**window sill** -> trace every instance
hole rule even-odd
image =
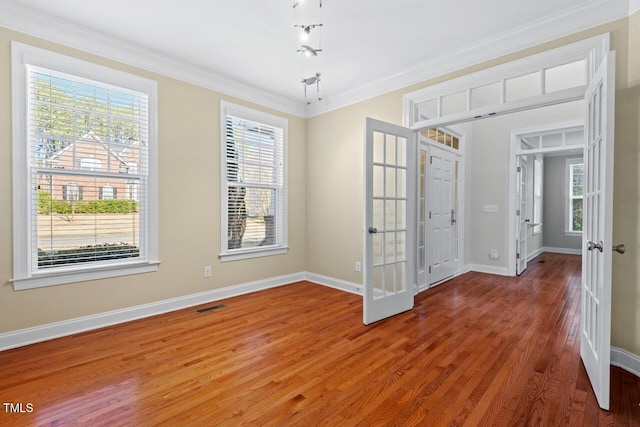
[[[24,290],[71,283],[88,281],[114,277],[152,272],[158,270],[159,261],[123,265],[121,264],[116,266],[102,267],[72,271],[56,272],[55,273],[45,272],[35,273],[28,277],[11,279],[15,291]]]
[[[580,237],[582,236],[582,232],[580,231],[565,231],[564,234],[566,236],[571,236]]]
[[[225,262],[241,260],[261,257],[285,254],[288,253],[289,246],[279,246],[275,247],[260,249],[252,249],[226,253],[220,254],[219,255],[221,262]]]

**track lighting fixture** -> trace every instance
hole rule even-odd
[[[323,27],[322,20],[322,0],[318,0],[319,3],[315,3],[315,0],[293,0],[294,22],[294,28],[299,29],[300,42],[298,61],[300,67],[301,83],[303,84],[305,101],[308,106],[313,100],[321,101],[320,90],[320,81],[321,73],[316,71],[321,65],[321,57],[317,54],[322,51],[322,45],[321,40],[322,30],[318,27]],[[309,99],[307,97],[307,87],[316,85],[316,94]],[[315,23],[311,24],[305,23],[310,21]],[[301,52],[307,58],[302,58]]]
[[[302,52],[307,56],[317,56],[318,52],[322,52],[322,49],[315,49],[307,45],[302,45],[298,52]]]
[[[315,84],[316,86],[317,94],[317,98],[319,102],[322,98],[320,97],[319,90],[320,79],[321,73],[315,73],[315,75],[305,78],[300,82],[304,84],[304,89],[305,99],[307,99],[307,86],[309,86]],[[310,104],[309,100],[306,104]]]
[[[322,24],[314,24],[310,25],[294,25],[294,27],[302,29],[301,34],[301,40],[304,42],[308,41],[310,34],[311,30],[317,27],[321,27],[324,25]]]

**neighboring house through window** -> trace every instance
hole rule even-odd
[[[583,198],[584,168],[583,159],[579,158],[566,160],[566,181],[565,186],[567,193],[565,209],[565,234],[570,235],[574,234],[579,236],[582,232],[583,208]]]
[[[102,200],[107,200],[116,199],[117,190],[118,189],[110,185],[106,185],[100,188],[100,197],[98,197]]]
[[[80,160],[80,166],[81,170],[90,171],[100,171],[102,168],[102,164],[101,160],[93,158],[84,158]]]
[[[157,104],[157,83],[147,79],[16,42],[12,42],[12,51],[14,186],[14,289],[23,289],[152,271],[157,270],[157,138],[155,127]],[[119,195],[131,195],[135,185],[135,198],[117,200]]]
[[[221,161],[222,176],[221,231],[221,259],[225,261],[283,253],[287,252],[286,191],[286,154],[287,120],[276,116],[222,101],[221,106]]]
[[[63,187],[63,200],[72,201],[77,201],[81,200],[81,190],[79,186],[75,184],[71,183],[73,184],[68,184]]]

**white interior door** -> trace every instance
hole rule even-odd
[[[416,216],[416,146],[414,132],[403,127],[367,118],[365,128],[365,253],[363,323],[368,324],[413,308],[416,262],[415,250],[416,246],[415,232]]]
[[[527,156],[517,156],[517,176],[516,193],[517,191],[516,226],[517,230],[516,235],[516,274],[521,275],[527,267],[527,240],[529,219],[527,217],[528,177]]]
[[[455,269],[455,247],[454,243],[456,214],[455,209],[455,177],[454,173],[456,158],[454,154],[435,146],[431,146],[427,169],[429,178],[428,205],[429,212],[427,241],[428,243],[429,283],[434,284],[453,276]]]
[[[583,243],[581,326],[581,339],[580,344],[581,356],[600,407],[609,410],[610,380],[611,283],[612,241],[613,151],[614,100],[615,88],[615,52],[609,52],[605,57],[589,86],[586,95],[586,119],[585,132],[586,140],[584,156],[585,164]]]

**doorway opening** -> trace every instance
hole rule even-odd
[[[584,164],[583,160],[584,142],[583,120],[545,125],[534,128],[514,130],[511,133],[510,150],[510,179],[516,183],[511,185],[509,196],[509,214],[513,228],[509,228],[509,271],[511,275],[522,275],[526,269],[528,261],[543,252],[581,254],[582,242],[582,232]],[[583,111],[583,103],[579,102],[577,107]],[[571,107],[567,106],[569,112]]]
[[[459,219],[464,218],[463,205],[463,155],[459,148],[464,147],[464,134],[451,129],[444,128],[440,129],[431,128],[421,131],[418,135],[418,175],[417,254],[418,258],[416,292],[420,292],[434,286],[442,283],[460,273],[461,269],[461,251],[463,239]]]

